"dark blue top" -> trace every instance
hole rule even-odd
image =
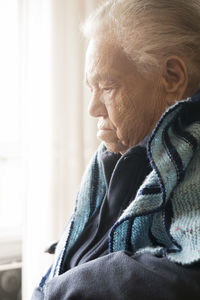
[[[133,200],[138,189],[151,169],[148,159],[147,160],[146,147],[138,146],[131,149],[123,156],[106,151],[102,155],[102,160],[107,186],[107,192],[104,198],[100,211],[91,219],[75,244],[71,249],[68,255],[68,259],[65,263],[64,271],[81,264],[104,255],[108,254],[108,233],[123,211],[129,204]]]

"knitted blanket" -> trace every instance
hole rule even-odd
[[[138,191],[135,198],[125,210],[117,222],[112,228],[109,235],[109,251],[112,252],[123,250],[131,251],[133,254],[147,252],[151,252],[155,254],[160,253],[167,256],[169,260],[183,265],[187,265],[200,260],[200,90],[193,97],[177,102],[165,112],[158,123],[149,139],[147,148],[148,156],[152,167],[152,171],[147,177]],[[40,283],[40,287],[43,287],[46,281],[63,273],[63,263],[67,258],[68,252],[79,236],[92,216],[99,210],[106,191],[106,187],[100,155],[106,148],[102,143],[92,159],[83,177],[76,201],[76,207],[73,215],[57,247],[55,257],[55,261],[53,265]]]

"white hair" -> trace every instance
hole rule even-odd
[[[189,84],[193,84],[197,87],[200,82],[200,0],[108,0],[102,5],[88,18],[83,27],[83,31],[85,35],[89,40],[93,38],[100,37],[111,39],[123,48],[123,51],[145,71],[149,72],[153,66],[159,67],[161,60],[171,55],[176,55],[180,57],[185,61],[189,77]]]

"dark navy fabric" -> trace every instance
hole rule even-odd
[[[119,154],[114,154],[108,151],[102,154],[102,160],[104,168],[104,173],[106,180],[108,189],[101,206],[100,212],[93,217],[84,230],[77,241],[68,254],[68,259],[65,263],[64,271],[81,264],[109,253],[108,252],[108,233],[123,211],[134,198],[137,190],[144,180],[146,176],[151,170],[151,168],[147,156],[145,147],[137,146],[132,149],[123,157]]]
[[[200,300],[200,266],[186,268],[169,261],[164,257],[156,257],[150,254],[144,254],[133,257],[129,252],[120,251],[99,258],[76,267],[51,280],[47,285],[46,290],[46,296],[45,300],[131,300],[195,300]],[[35,291],[32,300],[43,300],[41,292]]]

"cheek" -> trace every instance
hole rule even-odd
[[[108,106],[108,111],[110,119],[117,131],[117,135],[119,139],[124,141],[127,144],[130,139],[130,135],[132,135],[136,124],[136,123],[140,121],[138,120],[139,116],[137,111],[137,107],[135,106],[134,99],[129,97],[125,94],[121,94],[114,98],[112,103],[113,104]]]
[[[136,95],[132,93],[129,94],[132,96],[130,96],[126,94],[122,94],[119,102],[118,109],[122,128],[126,129],[130,128],[132,123],[133,123],[138,119],[139,113],[137,99]]]
[[[117,136],[122,143],[129,146],[133,146],[145,138],[148,133],[149,128],[152,121],[152,117],[151,113],[152,105],[150,98],[147,106],[145,101],[148,101],[148,97],[142,94],[138,95],[132,92],[130,97],[126,94],[122,94],[114,99],[112,103],[116,105],[110,105],[109,110],[108,108],[110,119],[116,128]]]
[[[123,95],[123,93],[114,93],[107,101],[106,105],[108,113],[110,120],[116,128],[119,128],[128,118],[129,120],[132,114],[133,116],[133,110],[131,106],[130,102],[127,96]]]

